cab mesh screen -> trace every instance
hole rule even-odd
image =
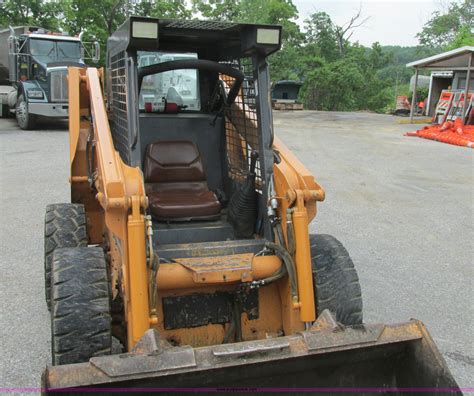
[[[244,58],[238,61],[228,62],[227,64],[239,69],[245,77],[238,95],[236,99],[226,113],[225,120],[226,146],[226,154],[228,167],[229,177],[235,181],[241,183],[245,178],[249,171],[250,161],[250,153],[254,150],[260,154],[258,133],[259,129],[259,120],[257,114],[255,84],[251,59]],[[256,180],[257,190],[261,185],[260,160],[256,162]],[[229,87],[234,83],[234,78],[222,74],[220,78]]]
[[[120,154],[124,162],[128,164],[130,163],[129,153],[130,149],[128,126],[127,105],[126,70],[125,52],[122,51],[111,57],[111,61],[109,70],[110,76],[111,95],[110,102],[110,108],[111,112],[110,123],[114,145],[117,150]]]

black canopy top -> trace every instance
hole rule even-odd
[[[192,52],[209,54],[208,59],[240,58],[257,53],[267,57],[281,48],[281,26],[277,25],[252,24],[212,21],[190,20],[176,20],[141,17],[129,17],[108,40],[109,50],[125,49],[129,51],[136,51],[140,50],[151,51]],[[158,39],[132,37],[132,25],[135,22],[157,23],[158,27]],[[257,39],[257,34],[272,30],[278,30],[278,43],[261,43],[262,39]]]

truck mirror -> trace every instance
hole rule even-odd
[[[92,44],[94,44],[94,52],[92,60],[94,63],[98,63],[98,62],[100,59],[100,45],[98,41],[96,41]]]

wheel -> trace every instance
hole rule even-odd
[[[322,234],[318,235],[311,235],[310,238],[316,308],[319,315],[325,308],[331,311],[335,316],[337,321],[345,325],[354,325],[361,324],[363,319],[362,312],[362,301],[361,290],[358,276],[348,252],[339,240],[329,235]]]
[[[51,265],[53,253],[56,248],[73,247],[80,247],[87,246],[88,242],[86,227],[86,219],[84,205],[67,203],[65,204],[53,204],[46,207],[44,235],[44,267],[45,289],[45,296],[48,309],[50,309],[50,301]]]
[[[28,105],[24,98],[24,94],[21,94],[18,99],[16,107],[16,118],[17,122],[21,129],[25,130],[29,130],[33,129],[36,125],[36,117],[28,112]]]
[[[105,260],[103,250],[98,247],[79,247],[77,248],[62,248],[54,250],[52,265],[51,292],[51,313],[52,365],[58,365],[85,362],[92,357],[110,354],[112,343],[111,332],[110,291]]]

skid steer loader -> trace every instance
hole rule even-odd
[[[325,192],[296,157],[273,134],[266,58],[281,47],[281,27],[275,26],[201,21],[183,21],[130,17],[108,40],[106,73],[94,68],[69,68],[69,110],[71,203],[49,205],[46,212],[45,237],[45,271],[46,299],[51,313],[52,363],[43,374],[43,392],[132,392],[224,390],[231,387],[276,391],[301,391],[365,393],[379,392],[408,393],[419,390],[460,394],[458,387],[422,322],[416,320],[394,325],[363,324],[361,290],[353,263],[341,243],[329,235],[309,235],[309,224],[316,216],[317,201],[324,201]]]

